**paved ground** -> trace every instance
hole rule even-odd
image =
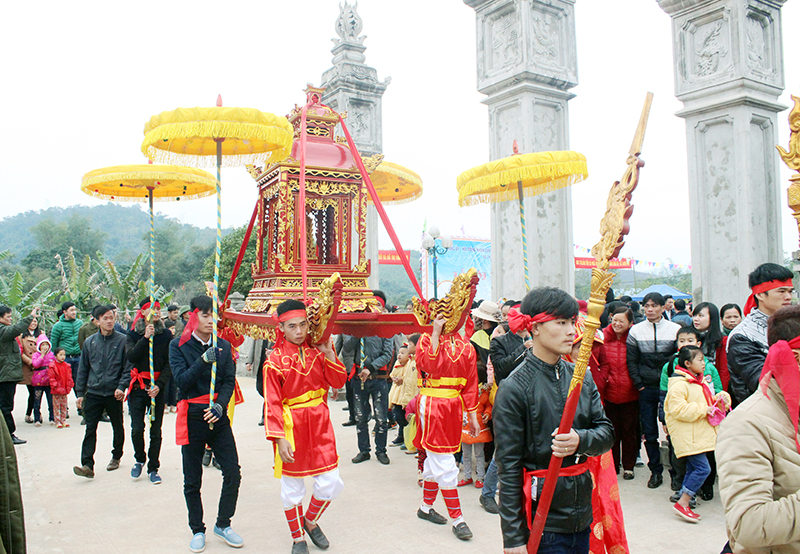
[[[73,414],[71,429],[58,430],[46,425],[39,428],[23,423],[25,390],[18,387],[16,416],[19,436],[28,440],[28,444],[17,447],[26,517],[29,554],[134,552],[139,553],[187,552],[190,535],[182,489],[180,450],[174,443],[174,415],[165,415],[161,476],[164,484],[154,487],[144,477],[134,481],[129,474],[133,459],[127,427],[122,467],[113,473],[104,470],[110,457],[111,425],[100,424],[95,479],[89,480],[73,476],[72,466],[78,464],[83,428]],[[349,461],[357,453],[355,429],[340,426],[347,416],[337,401],[331,408],[338,441],[345,490],[320,521],[332,544],[330,553],[355,553],[390,552],[419,554],[448,552],[471,553],[500,553],[502,546],[498,517],[485,513],[478,503],[478,490],[470,487],[460,489],[465,518],[476,536],[472,541],[460,544],[447,526],[440,527],[416,518],[415,513],[422,494],[416,483],[416,460],[394,448],[390,448],[391,466],[382,466],[374,459],[356,466]],[[234,427],[242,469],[242,486],[233,528],[244,537],[246,551],[289,554],[290,540],[279,497],[279,482],[272,477],[272,453],[258,423],[261,400],[255,392],[252,379],[240,378],[247,402],[237,407]],[[632,481],[619,481],[631,552],[717,554],[725,541],[724,523],[718,498],[697,507],[704,520],[698,526],[685,523],[672,514],[667,484],[654,491],[646,488],[646,468]],[[221,479],[218,470],[205,469],[204,498],[207,525],[213,526]],[[218,539],[209,536],[206,553],[232,551]],[[445,515],[446,510],[440,497],[435,508]],[[74,398],[69,409],[75,415]]]

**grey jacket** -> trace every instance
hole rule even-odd
[[[16,338],[22,334],[30,324],[33,318],[29,317],[25,318],[13,325],[8,325],[0,324],[0,382],[11,382],[16,383],[23,379],[21,354]]]
[[[356,337],[341,334],[337,339],[336,344],[337,353],[348,371],[355,365],[358,370],[365,368],[369,370],[372,375],[384,375],[388,373],[386,366],[390,363],[394,349],[393,339],[374,336],[360,339]]]
[[[114,331],[111,335],[106,336],[99,332],[86,339],[82,353],[75,388],[78,397],[83,397],[87,392],[99,396],[112,396],[116,390],[126,391],[130,380],[130,372],[125,370],[126,364],[126,343],[127,337],[121,333]]]

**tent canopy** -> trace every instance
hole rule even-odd
[[[660,293],[662,296],[667,294],[672,295],[673,299],[684,299],[688,300],[692,298],[690,294],[684,293],[666,284],[660,284],[656,285],[653,285],[645,289],[639,293],[631,296],[633,300],[640,301],[648,294],[652,292]]]

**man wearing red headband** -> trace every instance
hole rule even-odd
[[[184,478],[184,494],[188,511],[189,526],[194,534],[189,546],[192,552],[202,552],[205,547],[205,525],[203,521],[203,505],[201,496],[202,474],[202,461],[206,445],[211,447],[222,471],[222,485],[214,534],[233,547],[241,547],[244,541],[231,527],[231,519],[235,512],[241,478],[237,447],[226,410],[235,389],[235,371],[230,342],[217,338],[217,348],[212,347],[212,334],[214,330],[213,301],[209,296],[201,295],[192,299],[190,303],[192,314],[181,335],[171,341],[169,359],[178,390],[178,411],[176,417],[176,443],[181,446]],[[210,387],[213,366],[216,361],[215,397],[210,399]]]
[[[500,514],[505,554],[525,554],[530,528],[543,487],[544,476],[552,456],[564,458],[539,549],[539,554],[571,553],[588,554],[592,519],[592,478],[586,463],[588,457],[601,455],[610,449],[614,441],[613,426],[604,413],[599,394],[590,373],[586,374],[572,428],[569,433],[557,434],[569,391],[574,365],[561,359],[572,351],[575,334],[575,322],[579,309],[577,301],[565,292],[554,288],[540,287],[530,291],[522,302],[520,313],[533,338],[532,350],[525,354],[525,360],[503,382],[497,393],[493,411],[497,463],[500,486]]]
[[[161,478],[158,473],[162,436],[161,430],[164,412],[166,386],[172,377],[169,362],[169,346],[173,336],[166,328],[160,317],[160,307],[157,301],[152,308],[148,297],[140,301],[140,307],[133,322],[133,329],[127,333],[127,369],[130,374],[128,402],[131,419],[131,437],[134,449],[135,462],[130,475],[135,479],[140,476],[145,462],[147,461],[147,471],[150,481],[154,484],[161,484]],[[145,416],[153,398],[155,398],[155,418],[150,421],[150,444],[146,455],[144,433],[146,425]],[[150,367],[149,346],[151,338],[153,343],[153,368]],[[150,377],[152,369],[154,377]]]
[[[331,338],[325,344],[309,345],[308,340],[309,324],[304,303],[296,300],[286,300],[277,307],[279,327],[276,331],[276,343],[264,367],[264,389],[266,393],[265,424],[266,438],[274,442],[275,462],[275,476],[281,480],[281,498],[293,541],[291,554],[307,554],[308,548],[304,536],[304,530],[318,548],[325,549],[329,547],[329,542],[318,524],[321,515],[342,490],[344,485],[339,475],[335,438],[327,402],[327,393],[330,387],[338,389],[344,385],[347,375],[344,365],[337,359]],[[314,477],[313,494],[305,514],[302,505],[306,493],[304,477]]]
[[[800,528],[797,515],[800,510],[800,443],[798,439],[798,417],[800,407],[800,306],[781,307],[770,317],[767,334],[770,347],[759,381],[758,390],[726,417],[719,428],[716,449],[720,494],[725,513],[727,532],[733,552],[764,553],[800,553]],[[765,302],[759,298],[759,311]]]
[[[423,468],[423,501],[417,513],[418,517],[443,526],[448,520],[433,509],[433,504],[440,489],[453,525],[453,533],[461,540],[470,540],[473,535],[463,518],[457,488],[459,470],[453,455],[460,448],[463,413],[467,413],[470,435],[477,436],[480,430],[476,412],[478,404],[478,388],[477,365],[475,349],[455,330],[449,333],[444,332],[446,318],[441,314],[433,321],[433,334],[424,333],[418,341],[417,366],[420,373],[426,377],[419,379],[420,393],[417,408],[418,431],[414,443],[417,449],[423,448],[427,453]]]
[[[730,376],[730,391],[737,402],[742,402],[758,388],[759,379],[768,352],[767,329],[769,317],[780,308],[791,304],[793,286],[792,281],[793,275],[791,271],[777,264],[767,262],[757,267],[748,277],[749,283],[752,293],[745,305],[744,312],[745,318],[729,335],[727,343],[727,357]]]

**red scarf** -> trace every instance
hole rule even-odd
[[[800,348],[800,335],[790,341],[778,341],[770,347],[760,378],[760,385],[762,393],[769,398],[768,388],[771,378],[775,379],[784,396],[795,433],[795,442],[800,453],[800,443],[797,438],[798,430],[798,419],[800,415],[800,371],[792,349]]]
[[[752,293],[748,298],[743,311],[746,317],[752,309],[756,307],[755,295],[761,293],[767,292],[774,289],[784,287],[794,287],[791,279],[783,281],[781,280],[774,280],[759,284],[752,288]]]
[[[131,329],[135,329],[136,322],[140,319],[145,318],[143,311],[150,309],[151,305],[149,302],[139,308],[132,322]],[[154,310],[160,310],[160,304],[156,300]]]
[[[702,387],[704,397],[708,406],[713,406],[715,401],[712,393],[704,379],[704,374],[696,375],[687,369],[678,367],[674,371],[682,373],[690,383],[696,384]]]
[[[181,346],[187,342],[191,337],[193,333],[196,329],[198,325],[199,321],[198,314],[200,310],[196,309],[191,312],[190,318],[183,330],[181,337],[179,340],[179,346]]]

